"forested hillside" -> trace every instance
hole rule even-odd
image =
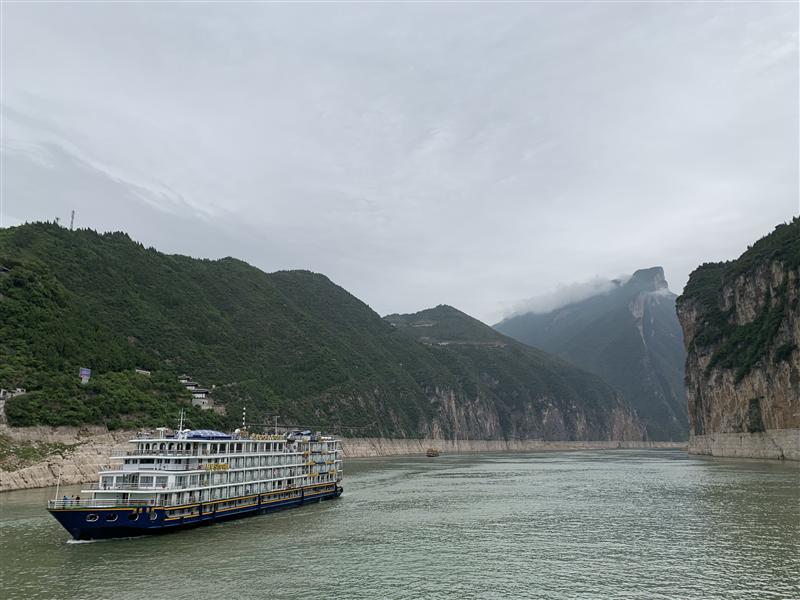
[[[474,426],[469,435],[498,437],[534,435],[540,429],[515,425],[513,411],[481,384],[487,371],[477,361],[468,366],[406,335],[325,276],[300,270],[267,274],[236,259],[202,260],[163,254],[133,241],[124,233],[99,234],[90,230],[69,231],[54,224],[36,223],[0,231],[0,388],[26,387],[28,393],[8,400],[5,410],[11,425],[99,423],[111,427],[174,424],[180,408],[189,405],[188,395],[175,378],[184,371],[212,390],[213,401],[226,409],[226,416],[193,408],[189,413],[190,426],[229,426],[239,422],[243,403],[247,405],[248,422],[260,424],[276,413],[283,423],[312,425],[358,435],[427,436],[451,437],[465,434],[460,416],[476,407],[504,414],[499,425]],[[600,381],[575,369],[545,372],[547,365],[528,356],[530,372],[538,374],[518,383],[514,395],[524,394],[521,402],[544,407],[549,401],[606,408],[586,415],[600,419],[616,407],[616,398]],[[577,430],[561,430],[566,437],[609,436],[610,423],[604,422]],[[92,378],[86,386],[78,382],[78,368],[92,368]],[[151,377],[134,374],[135,367],[151,370]]]
[[[385,318],[406,335],[425,344],[436,359],[456,375],[470,397],[492,399],[493,410],[487,417],[476,408],[464,418],[495,422],[498,431],[512,432],[515,437],[534,437],[546,439],[571,439],[576,431],[581,438],[604,439],[640,439],[646,434],[637,417],[600,378],[580,370],[565,361],[500,334],[489,326],[450,306],[441,305],[434,308],[407,315],[390,315]]]

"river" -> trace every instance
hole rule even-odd
[[[800,470],[797,464],[691,457],[681,452],[625,450],[518,454],[444,455],[438,458],[352,459],[345,464],[345,494],[338,500],[267,515],[160,536],[75,544],[42,507],[53,488],[0,493],[0,591],[5,599],[135,599],[267,598],[271,599],[496,598],[608,599],[631,598],[800,598]],[[79,493],[74,486],[59,493]]]

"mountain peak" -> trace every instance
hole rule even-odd
[[[635,271],[627,283],[634,283],[651,287],[653,291],[664,289],[668,289],[668,285],[664,273],[663,267],[659,266],[652,267]]]
[[[634,407],[647,426],[649,438],[658,440],[685,439],[688,428],[683,378],[684,351],[674,303],[675,296],[669,291],[662,266],[639,269],[629,277],[618,282],[610,281],[611,286],[594,294],[546,312],[519,314],[496,325],[498,331],[525,344],[550,352],[602,377],[620,392]]]
[[[482,322],[450,305],[441,304],[412,314],[399,314],[387,315],[384,319],[395,327],[406,331],[426,343],[459,343],[480,344],[485,343],[505,346],[511,341],[496,330]]]

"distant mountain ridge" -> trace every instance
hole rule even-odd
[[[597,439],[643,439],[643,428],[634,413],[602,379],[580,370],[565,361],[500,334],[489,326],[450,306],[441,305],[413,314],[393,314],[384,318],[404,334],[428,346],[438,362],[443,363],[476,398],[493,399],[484,409],[476,405],[466,418],[494,424],[498,431],[510,432],[516,438],[557,439],[590,437]]]
[[[628,280],[615,280],[610,290],[544,313],[527,313],[513,316],[495,325],[496,329],[503,334],[561,357],[579,367],[599,375],[616,389],[634,407],[646,426],[649,438],[655,440],[686,440],[688,433],[688,422],[683,378],[685,355],[680,327],[675,310],[676,295],[670,291],[661,266],[638,270]]]
[[[531,438],[581,440],[641,439],[641,430],[632,411],[597,377],[503,337],[482,324],[450,308],[447,324],[453,330],[442,340],[443,315],[431,312],[432,324],[423,328],[435,341],[416,339],[321,274],[304,271],[263,272],[237,259],[203,260],[164,254],[133,241],[124,233],[99,234],[90,230],[71,231],[53,224],[37,223],[0,230],[0,388],[24,387],[29,391],[6,402],[5,411],[11,426],[105,424],[112,428],[176,424],[179,409],[187,408],[190,427],[236,427],[246,404],[248,422],[257,426],[278,414],[282,423],[314,426],[357,436],[462,439]],[[201,381],[227,416],[190,407],[188,394],[176,377],[185,372]],[[89,383],[81,386],[77,376],[79,366],[93,369]],[[504,343],[503,354],[487,352],[479,344]],[[438,342],[457,340],[466,345],[458,352]],[[508,354],[512,359],[506,368],[494,359]],[[135,367],[151,371],[150,377],[135,373]]]

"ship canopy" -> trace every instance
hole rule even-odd
[[[186,436],[187,439],[231,439],[231,435],[221,432],[214,430],[202,429],[197,430],[193,430],[187,433]]]

